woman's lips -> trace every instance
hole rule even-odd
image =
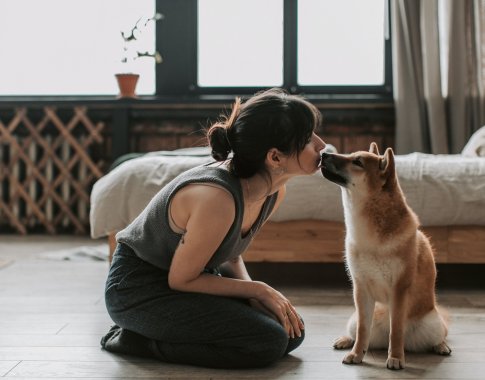
[[[323,165],[323,163],[321,157],[317,160],[317,168],[321,168]]]

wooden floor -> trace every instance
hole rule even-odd
[[[111,324],[103,303],[103,286],[108,267],[106,262],[89,259],[65,261],[48,258],[40,253],[80,245],[99,245],[100,241],[91,241],[86,238],[60,237],[24,237],[0,235],[0,377],[30,379],[144,379],[148,378],[169,379],[485,379],[485,287],[462,289],[444,288],[438,290],[439,302],[450,310],[452,321],[449,343],[453,350],[451,357],[442,357],[431,354],[407,355],[407,368],[399,372],[385,369],[386,352],[368,352],[364,365],[350,366],[341,364],[343,352],[332,350],[332,341],[344,331],[346,321],[353,309],[349,284],[343,283],[336,287],[324,282],[302,285],[295,281],[280,279],[280,289],[291,299],[305,319],[307,338],[301,347],[273,367],[259,370],[226,371],[168,364],[126,356],[115,356],[100,349],[99,340]]]

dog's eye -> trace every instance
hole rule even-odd
[[[363,164],[361,160],[359,159],[354,159],[352,162],[352,164],[360,167],[363,168]]]

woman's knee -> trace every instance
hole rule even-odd
[[[295,336],[295,338],[290,338],[286,349],[285,354],[287,354],[291,352],[297,348],[303,343],[305,336],[305,329],[301,330],[301,337]]]
[[[246,349],[246,360],[248,363],[248,367],[264,367],[272,364],[280,359],[285,355],[288,345],[290,339],[284,329],[280,325],[272,326],[267,328],[264,335],[261,336],[259,342]]]
[[[305,330],[302,328],[300,337],[296,336],[293,338],[289,337],[285,329],[277,322],[271,323],[264,328],[264,333],[260,338],[260,344],[258,344],[253,353],[255,357],[260,359],[255,359],[260,365],[258,366],[266,366],[275,362],[301,345],[305,337]],[[300,315],[301,322],[304,324],[303,320]]]

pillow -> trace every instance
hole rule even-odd
[[[475,132],[470,138],[468,142],[463,149],[461,153],[462,155],[470,157],[485,157],[485,126],[483,126]]]

